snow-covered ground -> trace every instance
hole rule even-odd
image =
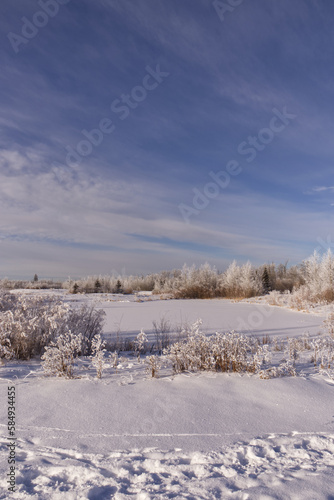
[[[306,357],[299,376],[264,380],[255,375],[211,373],[182,374],[173,376],[170,369],[164,368],[158,379],[147,378],[144,365],[128,354],[122,358],[117,374],[112,367],[106,369],[101,380],[96,379],[94,370],[87,359],[79,359],[75,370],[79,378],[67,380],[44,377],[38,360],[26,362],[8,362],[0,368],[1,428],[2,439],[1,454],[0,498],[73,499],[179,499],[319,499],[334,500],[334,382],[327,376],[316,373]],[[204,331],[208,333],[233,329],[262,336],[295,337],[306,332],[315,337],[321,329],[322,317],[265,305],[223,300],[158,300],[153,296],[105,296],[101,297],[67,296],[67,300],[83,301],[98,300],[97,305],[107,312],[106,336],[120,335],[132,338],[143,328],[154,341],[152,321],[164,317],[175,327],[202,318]],[[6,476],[8,472],[7,421],[7,387],[12,384],[16,386],[17,408],[17,493],[11,494],[7,491]]]

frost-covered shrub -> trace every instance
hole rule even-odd
[[[138,361],[140,361],[140,357],[141,353],[144,353],[148,342],[148,339],[146,334],[141,328],[141,331],[137,336],[134,342],[135,350],[136,354],[137,352]]]
[[[67,304],[52,297],[45,296],[18,294],[12,297],[12,294],[0,293],[0,331],[4,333],[10,344],[13,355],[18,359],[29,359],[34,356],[42,354],[46,346],[58,336],[64,334],[70,330],[75,334],[82,334],[81,354],[90,354],[92,338],[102,332],[105,311],[96,310],[91,306],[84,306],[73,309]]]
[[[282,295],[279,291],[275,290],[273,290],[269,292],[266,298],[266,302],[270,305],[274,305],[278,306],[281,305],[282,301]]]
[[[105,365],[106,365],[105,356],[106,349],[104,349],[105,345],[105,341],[103,341],[101,335],[99,334],[93,338],[91,345],[92,355],[92,364],[95,368],[97,373],[97,378],[101,378],[102,376]]]
[[[307,285],[303,285],[298,289],[294,289],[293,292],[289,295],[288,300],[289,307],[299,310],[303,310],[308,309],[309,304],[313,301],[313,294],[311,294],[308,286]]]
[[[18,295],[15,301],[12,308],[0,313],[0,328],[6,335],[10,342],[12,351],[14,355],[17,359],[28,359],[35,355],[41,354],[44,348],[50,341],[54,339],[66,319],[70,307],[54,299],[34,296]]]
[[[160,317],[159,321],[154,320],[152,323],[155,332],[156,338],[156,346],[160,353],[166,348],[170,345],[171,340],[170,336],[171,326],[171,322],[164,317]]]
[[[330,312],[329,312],[326,318],[323,322],[323,324],[329,336],[333,338],[334,340],[334,312],[332,311]]]
[[[5,332],[0,332],[0,359],[11,359],[13,356],[13,352],[11,346],[10,340],[7,337]]]
[[[115,370],[117,374],[117,372],[119,361],[118,352],[116,351],[111,354],[111,365]]]
[[[185,341],[175,343],[164,351],[170,361],[171,361],[174,373],[179,373],[187,370],[192,371],[211,370],[225,372],[240,372],[244,371],[255,372],[265,363],[269,362],[270,354],[268,346],[260,346],[258,342],[251,338],[235,332],[220,333],[207,337],[200,331],[200,321],[197,321],[192,328],[192,332]]]
[[[159,357],[155,355],[152,355],[145,358],[146,370],[147,373],[151,375],[152,379],[158,377],[159,371],[161,367],[161,363]]]
[[[314,367],[320,370],[329,369],[333,368],[334,356],[334,339],[330,337],[321,337],[312,341],[311,344],[313,351],[313,355],[311,360],[314,364]]]
[[[63,333],[67,330],[71,330],[73,333],[82,335],[81,355],[90,355],[92,351],[92,342],[95,336],[102,334],[105,314],[105,311],[101,309],[96,309],[91,305],[82,305],[81,307],[70,309],[60,332]]]
[[[74,359],[80,351],[82,343],[82,335],[76,335],[69,331],[68,333],[60,335],[55,341],[50,343],[50,345],[45,348],[45,351],[41,358],[42,360],[42,366],[46,375],[56,376],[60,377],[73,378],[73,367]]]
[[[17,300],[17,296],[3,289],[0,289],[0,312],[4,312],[10,310],[14,308]]]
[[[277,366],[273,366],[266,369],[260,370],[258,372],[259,377],[262,379],[268,379],[281,377],[288,376],[296,376],[297,374],[296,370],[293,364],[290,360],[284,360]]]

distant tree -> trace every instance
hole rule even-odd
[[[122,293],[122,285],[120,280],[118,279],[116,283],[116,293]]]
[[[73,294],[77,294],[78,293],[79,285],[76,283],[74,283],[72,291]]]
[[[262,280],[263,290],[265,294],[269,293],[271,289],[270,284],[270,279],[267,267],[264,267],[264,269],[262,275]]]
[[[101,284],[99,280],[97,278],[94,285],[94,291],[95,293],[99,293],[101,290]]]
[[[33,282],[38,282],[38,278],[39,279],[37,274],[35,274],[33,280]]]

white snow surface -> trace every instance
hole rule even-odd
[[[106,369],[101,380],[97,379],[88,359],[79,359],[76,368],[78,378],[70,380],[44,377],[39,360],[24,362],[8,362],[0,368],[1,427],[0,498],[71,499],[222,499],[259,500],[277,499],[334,500],[334,381],[325,376],[314,373],[311,366],[305,366],[300,376],[262,380],[255,375],[211,373],[186,373],[173,376],[170,370],[163,369],[158,379],[147,379],[143,363],[138,363],[136,357],[124,356],[117,374],[113,368]],[[204,332],[234,330],[258,335],[297,336],[307,332],[314,337],[321,329],[323,317],[268,306],[223,300],[160,300],[152,295],[98,297],[98,305],[107,311],[106,335],[113,336],[120,324],[120,335],[131,338],[138,334],[141,328],[154,340],[152,321],[164,316],[174,325],[202,318]],[[7,387],[14,384],[16,388],[17,453],[16,494],[7,491]],[[84,301],[96,299],[82,296],[66,296],[66,300]]]

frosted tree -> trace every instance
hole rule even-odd
[[[240,268],[237,264],[235,259],[229,266],[223,275],[222,280],[222,286],[224,293],[228,296],[233,297],[237,296],[239,291],[240,273]]]
[[[328,251],[323,255],[320,266],[319,273],[319,278],[322,298],[332,301],[334,298],[334,259],[332,253],[329,248]]]
[[[239,285],[239,292],[241,296],[248,297],[258,294],[262,291],[262,284],[257,276],[256,276],[254,271],[250,262],[248,262],[242,266],[240,270]]]
[[[315,251],[312,256],[307,259],[304,262],[305,278],[306,284],[310,291],[312,296],[321,296],[321,290],[322,286],[320,278],[320,257],[317,251]]]

